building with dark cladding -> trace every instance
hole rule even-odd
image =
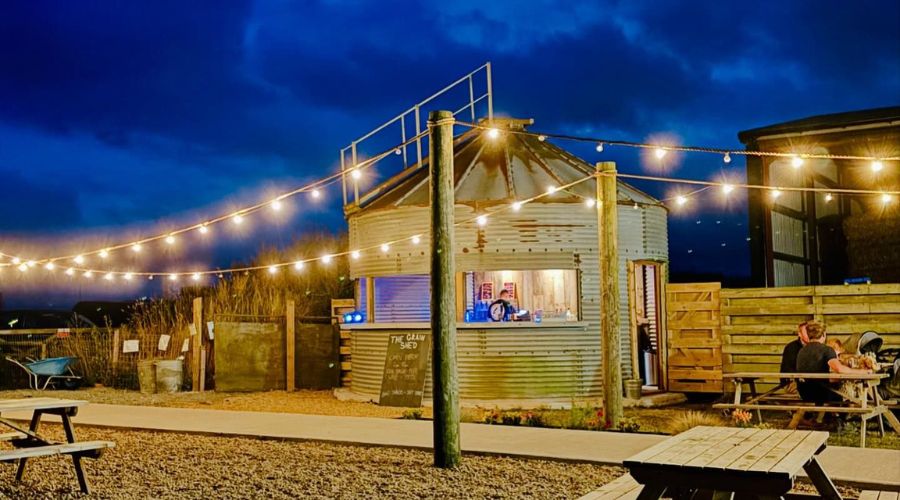
[[[800,160],[781,157],[751,156],[747,159],[748,183],[778,187],[814,187],[824,190],[816,192],[798,192],[784,191],[777,197],[767,190],[751,190],[749,194],[749,222],[753,281],[759,286],[842,284],[846,278],[869,278],[874,282],[900,282],[900,197],[876,194],[838,194],[827,190],[849,189],[896,191],[900,186],[900,111],[898,106],[809,117],[741,132],[737,135],[748,151],[770,151],[797,154]],[[814,154],[873,156],[883,160],[814,159],[802,157]]]

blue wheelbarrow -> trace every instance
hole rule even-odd
[[[33,360],[29,359],[24,363],[10,357],[6,357],[6,360],[15,364],[25,370],[29,378],[29,388],[37,390],[46,390],[52,383],[55,387],[58,382],[61,382],[64,388],[69,389],[77,388],[80,384],[82,377],[75,375],[70,366],[79,358],[73,357],[62,357],[48,358],[41,360]]]

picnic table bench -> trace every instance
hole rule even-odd
[[[697,493],[712,493],[714,498],[729,498],[730,494],[753,495],[759,498],[782,498],[792,488],[800,471],[804,470],[821,497],[831,499],[842,498],[816,458],[826,447],[828,433],[820,431],[786,430],[698,426],[655,445],[625,460],[624,464],[631,476],[642,488],[635,498],[644,499],[659,499],[663,494],[688,497]],[[634,496],[634,490],[628,490],[626,496]]]
[[[877,392],[877,384],[889,375],[882,373],[858,374],[751,372],[738,372],[722,375],[726,379],[732,379],[735,390],[733,403],[719,403],[712,406],[719,409],[734,409],[755,410],[758,418],[762,423],[762,410],[788,411],[794,414],[789,428],[795,428],[806,412],[833,412],[859,416],[861,420],[860,431],[860,447],[865,447],[867,420],[874,418],[878,419],[880,435],[884,436],[884,419],[896,433],[900,433],[900,422]],[[843,401],[839,403],[816,404],[801,400],[799,394],[787,392],[788,386],[784,381],[799,381],[801,380],[839,380],[855,384],[858,388],[856,392],[861,397],[856,397],[833,390],[842,397]],[[761,381],[775,381],[778,385],[774,388],[759,394],[755,385]],[[744,399],[744,384],[749,387],[749,395]]]
[[[28,398],[24,399],[0,400],[0,425],[13,431],[0,434],[0,441],[9,441],[15,449],[9,450],[0,450],[0,462],[18,462],[15,481],[20,482],[23,477],[28,458],[58,455],[71,455],[81,491],[87,494],[90,489],[81,462],[82,458],[99,458],[104,449],[115,447],[114,443],[107,441],[77,441],[71,419],[75,415],[80,407],[86,405],[87,401],[50,398]],[[57,415],[61,419],[66,438],[64,443],[48,439],[39,434],[39,427],[43,415]],[[15,421],[3,417],[3,413],[8,413],[14,411],[32,411],[32,417],[28,429],[24,428]]]

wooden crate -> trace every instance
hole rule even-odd
[[[720,322],[720,283],[694,283],[692,284],[667,284],[666,289],[666,324],[668,355],[666,364],[668,383],[668,390],[679,392],[722,392],[723,388],[722,346]]]

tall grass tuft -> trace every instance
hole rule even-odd
[[[726,426],[727,424],[721,417],[707,413],[696,411],[685,411],[670,420],[667,430],[670,434],[675,435],[688,430],[694,427],[701,426]]]

